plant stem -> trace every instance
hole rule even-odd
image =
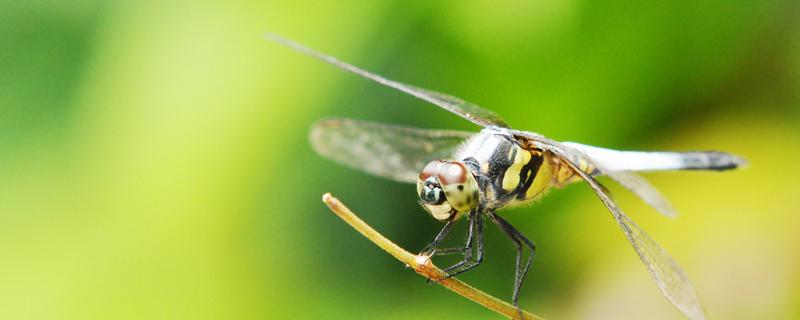
[[[518,311],[515,307],[508,303],[483,292],[455,278],[443,279],[447,274],[434,265],[427,256],[420,256],[410,253],[382,235],[358,217],[348,208],[329,193],[325,193],[322,198],[323,202],[338,216],[379,247],[410,267],[420,275],[432,280],[450,290],[485,307],[511,319],[515,319],[518,315]],[[544,319],[533,314],[523,310],[523,319]]]

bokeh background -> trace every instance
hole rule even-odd
[[[604,1],[454,1],[450,2],[312,1],[1,1],[0,6],[0,319],[497,319],[494,314],[420,278],[332,215],[319,199],[324,192],[333,192],[376,228],[412,252],[421,248],[441,227],[418,207],[413,186],[382,180],[331,163],[314,154],[307,141],[308,127],[320,117],[339,116],[423,127],[477,130],[474,126],[437,108],[343,72],[262,38],[271,30],[394,79],[459,96],[494,110],[515,126],[555,138],[623,149],[725,150],[745,156],[752,164],[745,170],[724,173],[684,172],[648,175],[682,213],[677,220],[666,219],[620,188],[611,186],[623,208],[685,267],[713,319],[795,319],[800,317],[800,198],[798,194],[800,147],[800,2],[789,0],[630,2]],[[662,297],[608,213],[587,186],[575,185],[551,193],[533,207],[510,210],[503,214],[538,244],[538,255],[522,293],[522,306],[550,319],[681,319],[681,315]],[[487,228],[486,264],[461,277],[479,288],[508,300],[513,278],[513,247],[496,228]]]

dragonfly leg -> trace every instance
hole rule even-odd
[[[462,253],[466,255],[471,248],[472,235],[474,227],[474,222],[473,213],[471,212],[467,215],[468,225],[468,232],[465,244],[463,247],[443,248],[433,248],[435,251],[431,254],[436,256],[443,255],[448,255]]]
[[[496,214],[492,214],[493,220],[501,229],[514,243],[517,248],[514,289],[512,295],[512,301],[514,306],[517,307],[520,319],[522,319],[522,312],[518,302],[520,290],[531,264],[535,254],[535,246],[528,238],[523,235],[504,219]],[[527,247],[530,251],[530,254],[524,266],[521,265],[521,261],[523,253],[523,246]]]
[[[435,255],[444,255],[456,253],[464,253],[464,259],[460,262],[455,265],[445,269],[444,271],[446,272],[451,269],[462,265],[467,262],[472,253],[472,243],[474,232],[476,211],[472,211],[467,215],[468,223],[468,230],[466,239],[464,247],[448,248],[441,248],[436,250]],[[427,282],[431,284],[434,280],[432,279],[428,279]]]
[[[449,274],[441,280],[446,279],[468,271],[476,267],[482,263],[483,259],[483,241],[482,237],[483,229],[483,225],[482,214],[476,210],[473,215],[470,216],[471,220],[469,236],[467,243],[469,250],[465,252],[464,259],[460,262],[443,270],[445,272]],[[473,238],[474,242],[477,246],[475,252],[475,256],[472,255],[473,251],[472,252]]]
[[[472,213],[468,217],[468,231],[464,247],[451,248],[455,250],[460,249],[464,249],[463,251],[464,255],[464,259],[460,262],[450,267],[444,269],[443,271],[447,272],[447,271],[460,266],[467,262],[470,258],[472,254],[472,243],[474,231],[475,220]]]
[[[423,248],[419,254],[419,255],[434,256],[438,250],[437,246],[444,240],[451,230],[454,224],[454,220],[448,220],[444,227],[441,230],[434,239],[434,240]]]
[[[437,248],[433,254],[436,256],[448,255],[457,254],[461,254],[465,252],[471,248],[468,247],[454,247],[450,248]]]

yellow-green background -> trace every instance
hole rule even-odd
[[[310,1],[264,2],[196,1],[4,1],[0,2],[0,319],[399,319],[496,318],[495,314],[425,281],[373,246],[328,211],[319,200],[323,192],[332,191],[378,229],[413,252],[424,246],[441,226],[417,207],[413,186],[373,178],[326,161],[310,151],[306,132],[316,118],[342,116],[416,126],[477,130],[473,125],[424,103],[350,75],[261,38],[266,31],[276,32],[392,78],[459,96],[499,112],[516,128],[538,131],[553,138],[624,149],[721,149],[745,156],[752,164],[745,170],[724,173],[686,172],[648,175],[682,213],[676,221],[664,218],[618,187],[612,187],[624,209],[683,264],[705,304],[710,319],[788,319],[800,317],[800,33],[800,6],[796,0],[690,1],[454,1],[450,2]],[[536,206],[508,211],[505,216],[539,245],[538,255],[522,293],[521,305],[550,319],[680,319],[680,314],[662,297],[606,210],[585,186],[577,185],[550,193]],[[461,278],[501,298],[510,298],[514,248],[495,228],[489,227],[485,264]]]

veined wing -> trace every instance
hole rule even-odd
[[[447,130],[429,130],[348,119],[333,118],[319,121],[312,126],[310,137],[311,143],[316,152],[325,157],[352,168],[397,181],[415,183],[421,170],[428,162],[438,159],[449,159],[460,145],[475,133]]]
[[[586,153],[584,148],[578,148],[578,146],[603,150],[613,151],[614,150],[605,149],[566,142],[562,143],[554,141],[536,133],[516,130],[511,130],[512,134],[534,141],[548,145],[555,146],[560,149],[563,156],[567,157],[570,162],[581,164],[583,162],[590,165],[587,167],[592,168],[587,173],[593,176],[598,175],[606,175],[608,176],[632,192],[640,198],[646,203],[664,215],[673,218],[678,215],[667,199],[644,178],[631,171],[608,165],[614,163],[600,160],[609,160],[605,158],[598,159],[593,156],[597,153]]]
[[[632,192],[640,198],[646,203],[667,217],[674,218],[677,216],[677,212],[668,200],[654,187],[643,177],[631,171],[613,171],[600,167],[601,171],[612,179]]]
[[[358,75],[388,87],[390,87],[438,106],[483,127],[490,126],[507,127],[506,122],[493,112],[455,97],[391,80],[369,72],[339,60],[331,56],[319,52],[293,41],[281,37],[274,34],[267,34],[268,38],[279,43],[344,70]]]
[[[675,217],[677,213],[666,198],[644,178],[633,172],[641,172],[671,170],[729,170],[745,165],[746,161],[737,156],[723,152],[715,151],[669,152],[661,151],[653,152],[631,151],[621,151],[591,146],[570,142],[565,142],[561,145],[574,149],[565,151],[582,154],[591,159],[600,171],[631,191],[648,204],[666,216]]]
[[[579,175],[586,180],[604,204],[609,209],[625,235],[646,267],[663,294],[682,312],[690,319],[704,319],[704,312],[700,301],[692,285],[681,268],[666,251],[651,238],[617,206],[605,188],[591,176],[577,170]],[[578,168],[573,166],[573,170]]]
[[[693,287],[680,267],[665,250],[651,238],[634,222],[622,211],[611,197],[609,192],[593,177],[579,169],[578,165],[571,160],[571,156],[567,152],[571,148],[535,134],[528,137],[538,142],[538,146],[553,153],[566,163],[583,179],[588,183],[604,204],[610,211],[625,235],[665,297],[690,319],[704,319],[704,312],[700,301]]]

